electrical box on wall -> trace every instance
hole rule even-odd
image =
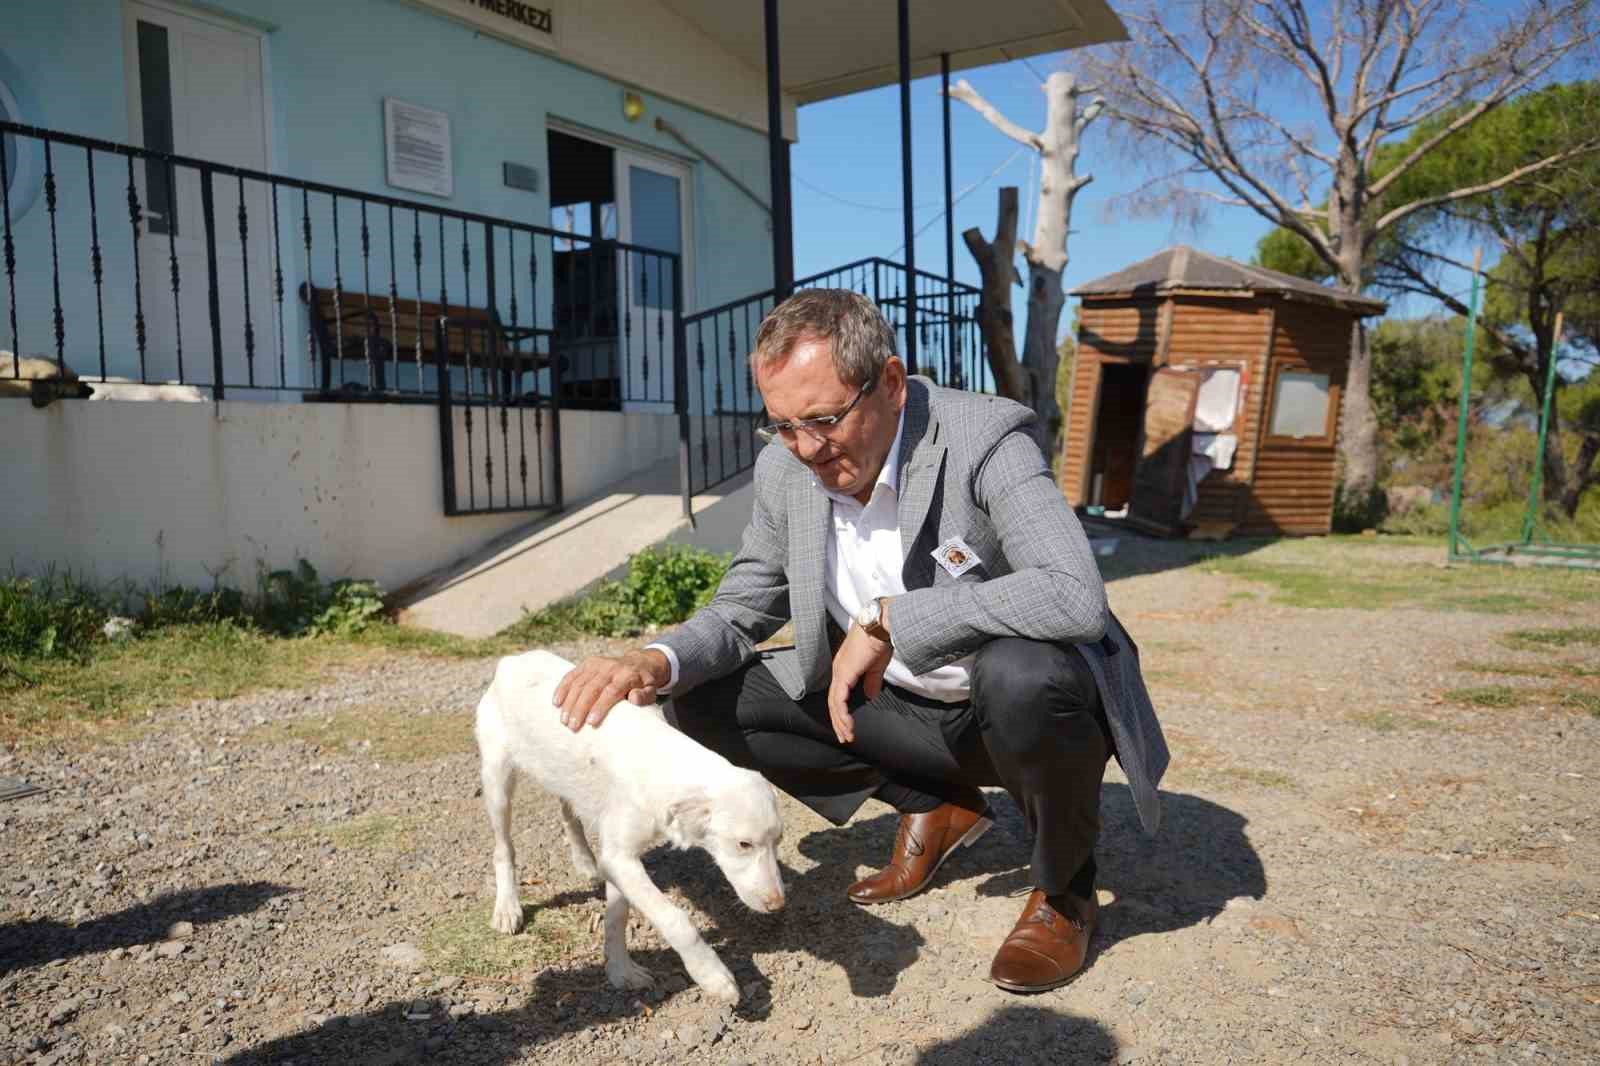
[[[506,186],[530,192],[539,192],[539,172],[536,167],[510,162],[503,162],[503,179]]]

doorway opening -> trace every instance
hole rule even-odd
[[[1102,364],[1098,406],[1095,421],[1095,437],[1092,449],[1089,504],[1104,508],[1107,513],[1124,512],[1131,498],[1135,473],[1140,451],[1140,438],[1143,421],[1147,368],[1140,364]]]
[[[548,137],[551,227],[574,236],[554,241],[553,279],[557,340],[567,360],[563,374],[562,403],[567,406],[603,410],[661,410],[674,404],[674,315],[682,311],[677,284],[687,291],[692,280],[688,168],[684,163],[553,128]],[[673,256],[681,276],[674,276]]]

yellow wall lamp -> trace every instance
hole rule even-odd
[[[644,114],[645,108],[644,101],[639,93],[631,90],[624,90],[622,100],[622,112],[626,120],[632,122],[636,121]]]

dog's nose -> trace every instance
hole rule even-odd
[[[785,904],[785,895],[781,892],[770,893],[763,897],[762,901],[765,908],[768,912],[776,911],[782,909]]]

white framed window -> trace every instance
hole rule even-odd
[[[1269,436],[1297,439],[1320,439],[1330,437],[1330,378],[1328,374],[1315,372],[1303,367],[1280,370],[1275,377],[1269,431]]]

